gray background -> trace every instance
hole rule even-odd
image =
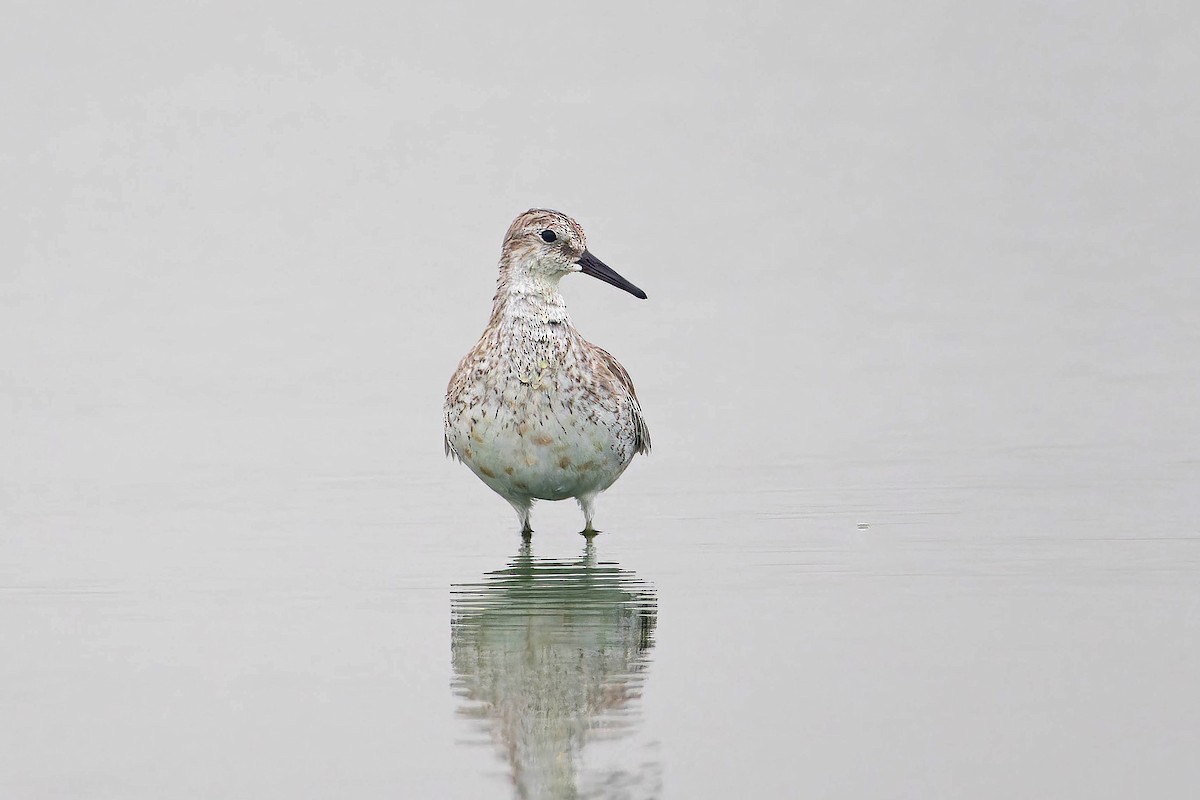
[[[655,587],[658,620],[631,732],[591,749],[653,766],[662,784],[626,792],[673,797],[1186,797],[1200,784],[1200,499],[1199,158],[1200,16],[1189,3],[874,3],[829,7],[681,3],[574,5],[15,4],[0,31],[0,298],[0,795],[7,797],[503,797],[516,793],[509,763],[478,739],[451,688],[450,588],[506,566],[520,546],[510,509],[462,468],[441,460],[440,402],[448,375],[486,322],[502,232],[528,206],[559,207],[584,224],[592,251],[650,294],[646,303],[582,276],[563,282],[575,325],[619,357],[635,378],[656,445],[599,503],[597,555]],[[572,559],[583,550],[573,505],[537,507],[535,554]]]

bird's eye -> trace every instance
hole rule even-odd
[[[543,230],[540,234],[541,238],[546,242],[555,242],[557,238],[556,234],[550,230]]]

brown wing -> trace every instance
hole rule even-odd
[[[639,454],[649,454],[651,447],[651,441],[649,431],[643,416],[632,380],[625,368],[607,351],[593,345],[593,350],[608,371],[626,391],[630,399],[633,411],[635,440],[635,452]]]
[[[465,402],[462,398],[467,390],[474,364],[480,360],[480,353],[487,348],[489,335],[493,330],[489,327],[468,353],[461,359],[448,384],[443,407],[444,437],[444,448],[446,457],[462,462],[461,456],[454,447],[450,439],[450,417],[451,407]]]

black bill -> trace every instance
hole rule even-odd
[[[593,255],[586,250],[577,262],[581,267],[583,273],[622,289],[641,299],[647,299],[646,293],[628,281]]]

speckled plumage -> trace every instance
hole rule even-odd
[[[524,532],[529,533],[532,501],[576,498],[585,516],[585,533],[593,533],[593,500],[622,474],[636,454],[650,452],[650,436],[629,375],[611,354],[585,340],[570,322],[557,282],[567,273],[584,271],[643,298],[645,294],[589,254],[583,231],[574,220],[556,211],[533,209],[518,217],[506,233],[491,318],[478,342],[461,361],[448,386],[445,403],[445,445],[447,454],[459,459],[517,510]]]

